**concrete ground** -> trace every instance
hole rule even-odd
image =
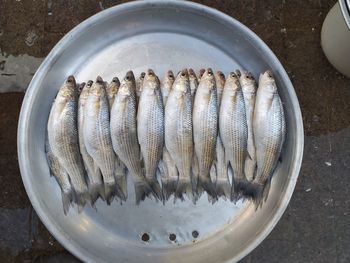
[[[350,89],[350,79],[339,74],[327,61],[320,47],[320,34],[322,23],[328,11],[334,4],[336,0],[282,1],[271,0],[267,1],[248,0],[244,1],[197,1],[215,8],[241,21],[259,35],[276,54],[286,69],[296,89],[303,115],[305,131],[305,146],[304,159],[300,175],[293,197],[284,215],[270,235],[247,257],[241,262],[350,262]],[[42,60],[61,37],[80,22],[103,9],[124,1],[80,1],[22,0],[12,1],[0,0],[0,90],[24,90],[35,70]],[[0,200],[0,262],[79,262],[52,237],[40,221],[31,206],[23,186],[18,167],[16,147],[16,133],[18,116],[24,93],[2,93],[0,97],[0,183],[1,187]]]

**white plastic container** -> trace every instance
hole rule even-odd
[[[321,34],[321,45],[324,52],[330,63],[340,72],[346,76],[350,78],[350,0],[339,0],[328,13],[323,24]]]

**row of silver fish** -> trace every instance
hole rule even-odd
[[[142,73],[136,80],[132,71],[128,72],[121,82],[116,77],[108,84],[99,76],[95,82],[91,81],[77,85],[73,76],[69,77],[60,89],[54,102],[49,116],[46,149],[50,170],[57,180],[61,188],[64,212],[66,213],[72,203],[77,203],[79,210],[87,203],[93,205],[99,197],[109,204],[115,198],[121,202],[127,200],[127,175],[131,177],[134,185],[136,205],[147,197],[153,197],[164,202],[174,195],[174,199],[184,200],[186,196],[195,203],[204,191],[208,193],[209,200],[214,203],[220,196],[235,201],[242,197],[252,198],[258,205],[268,192],[271,178],[278,162],[285,136],[285,122],[283,108],[272,73],[268,71],[260,75],[258,90],[255,80],[249,72],[231,72],[226,80],[222,72],[215,73],[210,69],[200,71],[197,77],[192,69],[184,69],[175,76],[172,71],[168,71],[161,82],[152,70]]]

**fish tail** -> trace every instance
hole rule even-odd
[[[162,183],[163,193],[164,201],[169,199],[172,194],[176,192],[178,180],[177,179],[175,180],[171,178],[166,178],[168,179],[162,179]]]
[[[113,200],[116,196],[118,197],[122,194],[120,194],[116,185],[113,181],[113,184],[112,182],[106,183],[105,181],[104,185],[105,193],[105,198],[108,205],[110,205]]]
[[[245,178],[239,178],[241,179],[234,178],[232,187],[231,188],[231,201],[236,201],[241,198],[246,191],[248,191],[245,189],[249,188],[250,184]]]
[[[210,178],[208,177],[199,176],[198,178],[197,187],[197,192],[199,195],[204,191],[205,191],[213,198],[212,201],[213,202],[215,202],[217,199],[217,195],[216,193],[214,184],[212,183]]]
[[[218,178],[216,182],[216,192],[218,197],[222,197],[225,201],[227,199],[225,198],[230,198],[231,193],[231,189],[230,184],[228,180],[222,180]]]
[[[74,196],[72,190],[73,189],[70,189],[66,191],[61,191],[62,198],[63,210],[65,215],[67,215],[68,212],[71,205],[72,200],[73,202]]]
[[[152,190],[152,192],[154,196],[157,200],[163,201],[163,195],[162,190],[158,181],[156,177],[147,177],[146,175],[146,179],[148,183]]]
[[[91,199],[92,204],[94,204],[97,200],[99,196],[104,200],[105,200],[105,190],[102,184],[100,183],[95,183],[89,182],[88,187]]]
[[[147,180],[144,180],[140,181],[134,182],[135,194],[135,199],[136,205],[137,205],[152,193],[152,189],[151,188],[146,181]]]
[[[125,201],[127,198],[127,180],[126,175],[123,175],[117,178],[115,178],[116,182],[117,185],[120,190],[121,194],[120,198]]]
[[[195,201],[195,197],[192,192],[192,188],[191,179],[186,177],[179,177],[177,185],[175,192],[175,197],[181,199],[181,201],[185,201],[184,200],[183,194],[186,194],[188,198],[190,198],[194,203]]]
[[[254,181],[250,183],[249,183],[246,188],[245,191],[245,196],[246,196],[252,199],[255,205],[256,210],[262,202],[263,201],[264,191],[265,186],[264,185]]]
[[[87,191],[79,192],[75,191],[74,200],[78,207],[78,213],[82,213],[81,212],[86,204],[89,203],[91,204],[91,200],[90,193]]]

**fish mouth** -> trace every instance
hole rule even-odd
[[[101,84],[105,83],[104,82],[101,76],[97,76],[96,81],[96,83]]]
[[[212,69],[210,68],[207,69],[207,74],[208,76],[212,76],[214,74]]]
[[[235,72],[230,72],[229,76],[231,77],[229,78],[237,78],[237,76]]]
[[[86,86],[86,87],[90,88],[92,86],[93,82],[92,80],[88,80]]]
[[[120,82],[118,77],[114,77],[112,80],[112,82],[119,84]]]
[[[217,71],[217,73],[216,73],[220,78],[224,80],[225,78],[225,76],[222,71]]]
[[[66,81],[68,83],[74,84],[75,86],[76,82],[76,81],[73,75],[72,75],[68,76],[68,77]]]
[[[267,70],[267,72],[266,70],[264,74],[268,75],[267,76],[267,77],[272,78],[273,78],[273,74],[271,70]]]
[[[205,73],[205,69],[201,68],[203,69],[200,69],[199,74],[200,79],[204,74]]]
[[[188,76],[188,72],[186,68],[184,69],[182,69],[180,73],[182,75],[179,75],[183,78],[186,78]]]
[[[134,71],[129,70],[126,74],[125,79],[127,81],[131,81],[135,79],[133,72]]]
[[[155,74],[153,70],[152,69],[148,69],[147,71],[147,75],[151,77],[155,77]]]
[[[254,78],[251,72],[245,72],[244,75],[243,75],[246,80],[254,80]]]
[[[167,73],[168,78],[173,79],[174,79],[174,75],[172,71],[170,69]]]

